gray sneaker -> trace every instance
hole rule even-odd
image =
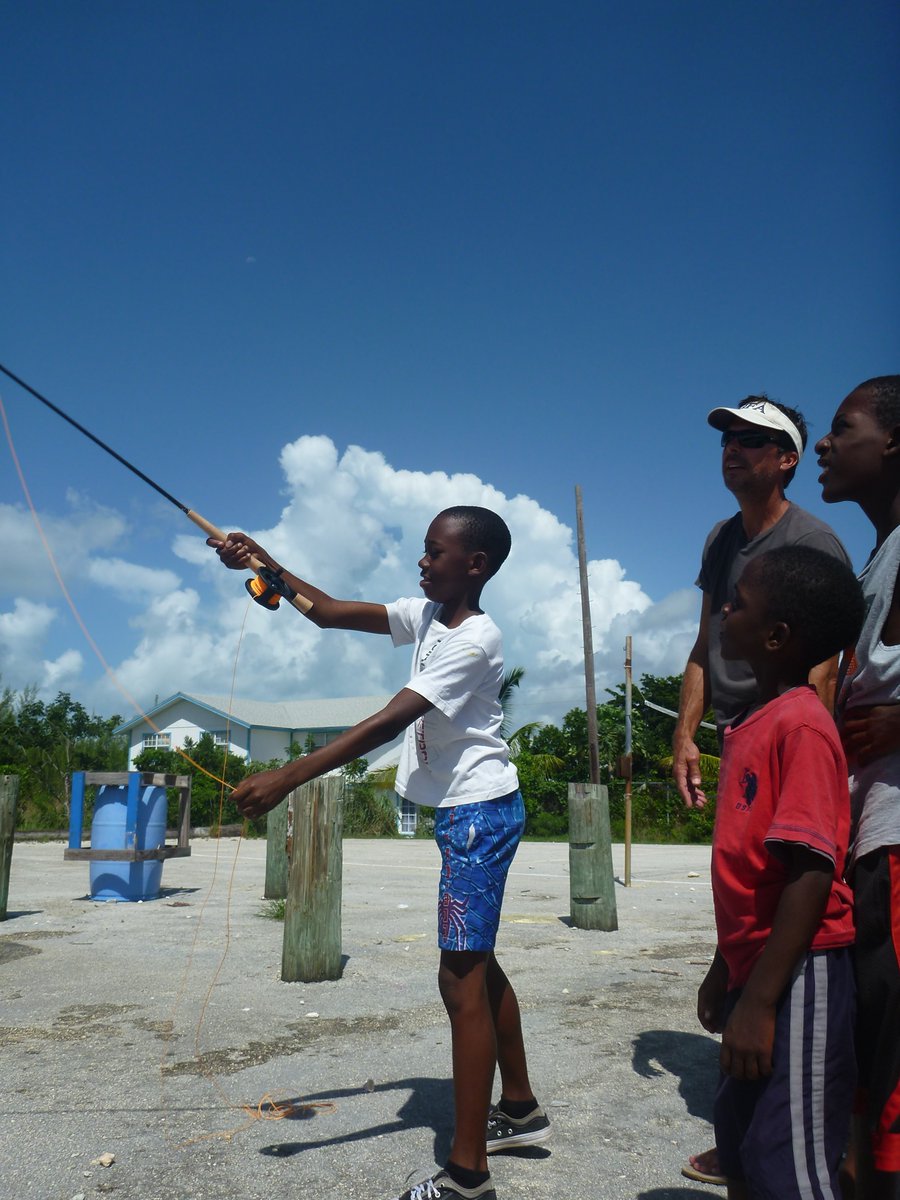
[[[545,1142],[551,1135],[550,1121],[543,1109],[538,1104],[524,1118],[514,1118],[507,1115],[499,1106],[492,1107],[488,1118],[486,1140],[486,1148],[488,1155],[502,1150],[532,1146]]]
[[[496,1200],[496,1195],[491,1178],[474,1189],[466,1188],[458,1184],[442,1169],[433,1176],[405,1191],[397,1200]]]

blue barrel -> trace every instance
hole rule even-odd
[[[92,899],[100,901],[137,901],[159,898],[163,860],[151,860],[139,862],[92,860],[90,864],[90,894]],[[91,849],[125,850],[128,787],[104,785],[98,788],[95,799],[91,833]],[[136,836],[137,848],[141,850],[154,849],[164,846],[166,831],[167,799],[165,787],[147,786],[139,789]]]

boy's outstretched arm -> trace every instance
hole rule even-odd
[[[737,1079],[755,1080],[771,1074],[777,1002],[789,984],[797,964],[808,951],[820,924],[828,900],[835,867],[826,857],[797,844],[783,850],[789,857],[789,876],[778,904],[769,938],[724,1028],[720,1058],[721,1070]]]
[[[210,537],[206,543],[214,548],[225,566],[238,570],[249,570],[251,557],[257,558],[272,570],[281,572],[289,586],[312,602],[312,608],[304,615],[321,628],[338,628],[385,634],[390,633],[386,607],[381,604],[339,600],[287,571],[263,548],[246,534],[239,532],[230,532],[224,542]]]
[[[244,817],[257,817],[271,810],[294,789],[315,778],[349,763],[397,737],[406,727],[433,707],[431,703],[414,691],[404,688],[381,710],[340,735],[327,745],[274,770],[259,773],[242,780],[231,796]]]

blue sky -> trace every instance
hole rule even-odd
[[[706,530],[735,507],[720,481],[718,437],[704,422],[707,409],[761,390],[802,409],[817,437],[841,398],[867,376],[898,371],[899,11],[894,3],[538,3],[125,3],[0,5],[0,116],[4,161],[0,206],[0,360],[211,521],[270,535],[291,565],[331,590],[378,600],[416,591],[418,546],[429,514],[445,502],[493,502],[512,523],[517,557],[484,597],[506,632],[507,658],[528,671],[517,713],[556,719],[583,696],[572,536],[575,483],[583,488],[601,688],[620,678],[624,632],[634,634],[636,672],[681,668],[698,610],[693,583]],[[0,383],[25,477],[86,625],[140,704],[181,689],[228,694],[244,599],[239,577],[220,571],[181,514],[11,383]],[[0,677],[5,685],[68,690],[102,712],[127,711],[93,658],[43,561],[8,453],[0,470],[0,527],[14,553],[0,590]],[[402,685],[406,656],[352,636],[324,639],[292,613],[250,613],[235,689],[259,697],[391,691]],[[858,564],[871,547],[867,524],[853,507],[821,505],[812,454],[790,489],[793,498],[834,524]]]

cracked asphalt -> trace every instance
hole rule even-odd
[[[344,842],[341,979],[311,984],[281,982],[282,923],[263,914],[264,842],[194,840],[192,857],[165,862],[161,898],[143,903],[95,903],[88,898],[88,864],[63,861],[63,843],[17,843],[13,853],[8,919],[0,925],[0,1196],[18,1200],[92,1200],[269,1200],[280,1197],[388,1200],[445,1159],[452,1132],[449,1030],[436,987],[437,852],[428,840],[348,840]],[[633,846],[631,888],[622,886],[623,847],[613,848],[619,930],[601,933],[576,929],[569,922],[568,846],[563,843],[525,843],[509,877],[497,953],[519,994],[533,1084],[554,1125],[547,1145],[491,1157],[498,1199],[698,1200],[716,1192],[679,1176],[687,1155],[711,1145],[710,1115],[718,1046],[695,1021],[695,995],[714,948],[708,847]]]

